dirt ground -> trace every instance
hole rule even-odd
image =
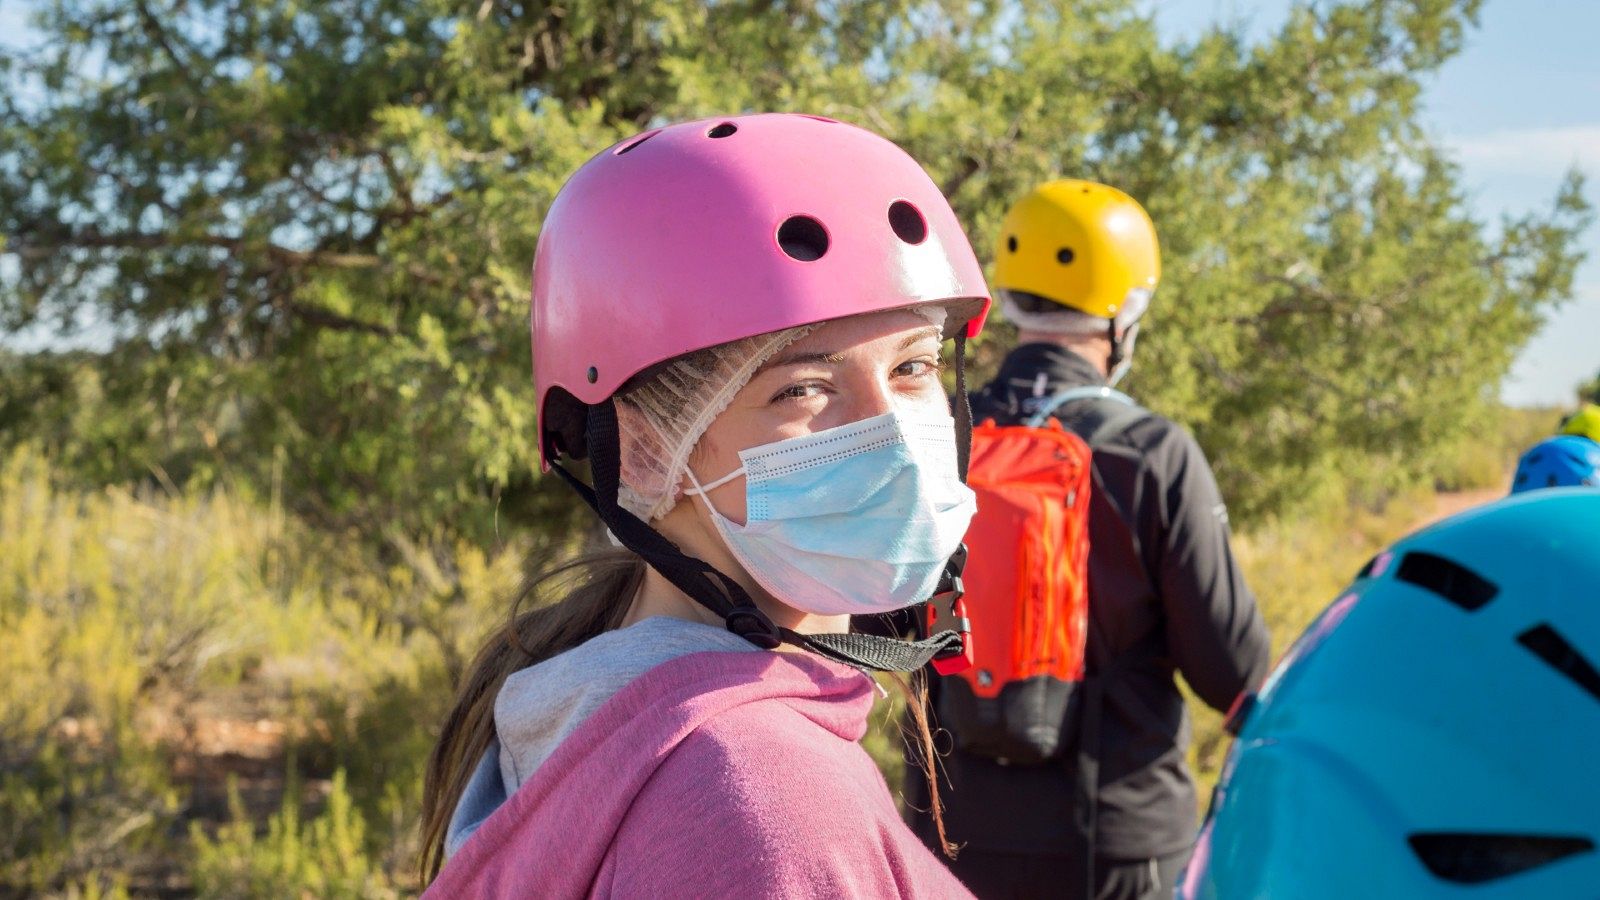
[[[1488,503],[1503,498],[1506,492],[1500,488],[1457,492],[1435,494],[1433,508],[1414,522],[1412,530],[1432,524],[1473,507]]]

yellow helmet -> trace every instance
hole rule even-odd
[[[1106,185],[1082,180],[1066,179],[1045,183],[1016,202],[1006,214],[998,241],[994,283],[998,289],[1035,295],[1095,316],[1112,319],[1122,309],[1131,289],[1155,290],[1160,276],[1159,248],[1154,226],[1146,211],[1126,193]]]
[[[1560,430],[1561,434],[1583,436],[1600,443],[1600,405],[1589,403],[1564,421]]]

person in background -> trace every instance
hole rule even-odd
[[[963,848],[951,867],[979,897],[1148,898],[1170,896],[1195,836],[1198,815],[1195,786],[1185,761],[1191,730],[1178,675],[1209,705],[1222,711],[1265,676],[1269,662],[1269,636],[1230,546],[1226,508],[1202,449],[1185,430],[1112,389],[1132,365],[1135,339],[1159,281],[1159,251],[1153,224],[1138,202],[1112,186],[1065,179],[1042,185],[1017,202],[1004,219],[996,251],[995,288],[1020,337],[993,381],[973,395],[974,420],[1009,425],[1031,420],[1041,411],[1084,438],[1092,451],[1093,494],[1089,511],[1087,682],[1098,679],[1104,697],[1097,715],[1078,702],[1065,713],[1084,720],[1058,723],[1078,738],[1055,759],[1026,766],[961,750],[962,735],[944,762],[948,838]],[[940,840],[931,817],[917,812],[913,820],[929,843]],[[1006,640],[981,633],[974,623],[974,640]]]
[[[1600,445],[1590,438],[1569,434],[1563,434],[1543,440],[1525,452],[1519,460],[1510,491],[1513,495],[1532,490],[1559,487],[1589,487],[1600,486]]]
[[[1560,434],[1585,437],[1600,444],[1600,404],[1586,403],[1577,411],[1564,419],[1559,429]]]

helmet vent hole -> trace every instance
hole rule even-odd
[[[586,375],[587,381],[591,384],[597,383],[598,377],[598,369],[592,366],[587,369]]]
[[[823,225],[817,220],[809,216],[797,215],[789,218],[782,223],[777,232],[777,240],[782,251],[794,259],[807,262],[819,259],[826,253],[829,247],[829,237]]]
[[[1018,246],[1018,242],[1016,237],[1013,235],[1007,237],[1007,246],[1008,252],[1014,253],[1017,252]]]
[[[1520,634],[1516,641],[1596,698],[1600,700],[1600,671],[1558,632],[1548,624],[1541,624]]]
[[[614,155],[619,156],[630,152],[658,134],[659,130],[650,132],[623,146],[616,150]]]
[[[1056,257],[1059,263],[1063,265],[1069,264],[1074,261],[1075,256],[1074,252],[1069,248],[1062,248],[1057,251]]]
[[[1476,610],[1488,603],[1499,592],[1497,587],[1469,569],[1441,556],[1414,550],[1404,556],[1399,566],[1397,578],[1427,590],[1468,611]]]
[[[1420,861],[1438,878],[1461,884],[1476,884],[1497,880],[1548,864],[1572,855],[1593,851],[1596,847],[1590,839],[1578,836],[1559,836],[1469,833],[1418,833],[1410,836],[1408,842]]]
[[[732,135],[738,131],[737,126],[730,122],[723,122],[713,127],[707,132],[707,136],[711,138],[724,138]]]
[[[896,235],[904,242],[915,245],[920,243],[927,237],[927,225],[920,211],[909,202],[901,200],[891,204],[888,211],[889,223]]]

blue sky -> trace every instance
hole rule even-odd
[[[1475,213],[1485,222],[1547,206],[1567,170],[1575,164],[1591,176],[1588,198],[1600,205],[1600,54],[1594,49],[1600,32],[1600,3],[1595,0],[1487,0],[1478,29],[1469,35],[1466,49],[1428,82],[1424,97],[1424,122],[1461,164]],[[1563,405],[1571,402],[1573,386],[1600,370],[1600,228],[1592,228],[1581,240],[1590,257],[1578,274],[1573,300],[1554,314],[1521,354],[1502,390],[1502,399],[1517,405]],[[1292,0],[1144,0],[1165,35],[1174,40],[1185,39],[1216,21],[1246,22],[1257,35],[1269,33],[1280,24]],[[11,42],[22,38],[28,0],[0,0],[0,41]]]
[[[23,4],[17,0],[0,0],[0,40],[10,41],[24,26]]]

